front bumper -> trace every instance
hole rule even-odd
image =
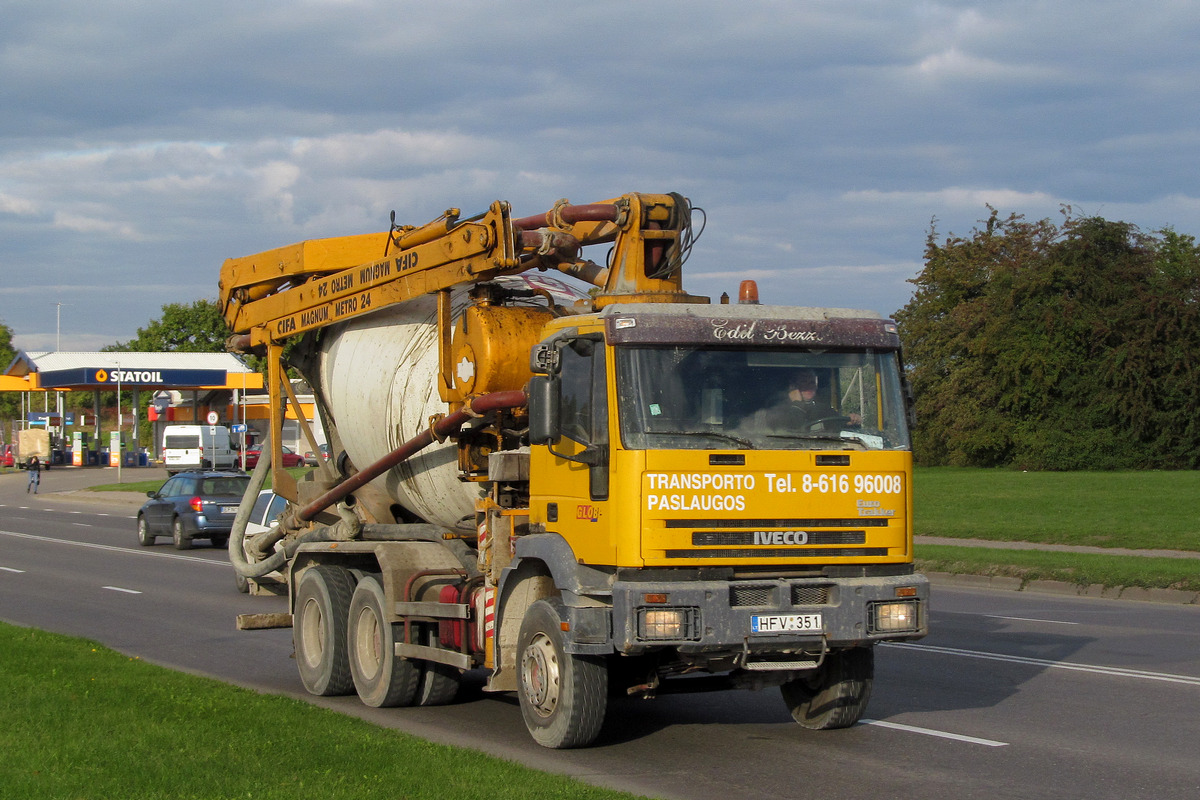
[[[669,646],[684,656],[693,655],[711,659],[819,651],[869,645],[881,641],[905,641],[921,638],[928,633],[927,610],[929,587],[928,578],[916,573],[897,576],[853,578],[774,578],[725,581],[689,581],[665,583],[616,582],[613,589],[612,624],[612,647],[621,654],[634,655]],[[681,625],[661,624],[678,619]]]

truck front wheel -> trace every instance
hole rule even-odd
[[[867,707],[873,682],[874,666],[874,648],[854,648],[848,650],[829,653],[819,671],[814,675],[796,679],[781,686],[782,696],[795,721],[804,727],[815,730],[833,729],[849,727],[859,720]]]
[[[321,696],[346,695],[354,690],[347,653],[347,624],[351,599],[354,589],[354,578],[345,568],[322,565],[307,569],[299,581],[294,608],[293,637],[298,669],[303,684],[309,693]]]
[[[523,717],[531,736],[542,746],[559,749],[585,746],[592,743],[599,734],[606,714],[608,677],[604,660],[597,657],[572,655],[565,652],[561,625],[563,617],[551,602],[539,599],[530,606],[522,623],[518,639],[519,699]]]
[[[391,707],[412,705],[422,673],[417,662],[396,657],[393,625],[385,610],[388,606],[382,586],[375,577],[368,576],[361,579],[353,594],[349,612],[349,659],[354,686],[363,703],[372,707]]]

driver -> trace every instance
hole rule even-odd
[[[824,421],[834,427],[846,424],[857,425],[861,423],[861,415],[853,413],[846,416],[815,400],[818,387],[818,377],[812,369],[800,369],[790,374],[787,385],[788,391],[786,399],[772,407],[760,410],[753,415],[751,424],[755,429],[778,432],[802,432],[826,427],[817,423]]]

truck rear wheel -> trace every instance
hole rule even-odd
[[[321,696],[346,695],[354,690],[347,653],[347,624],[354,584],[353,576],[344,568],[322,565],[305,570],[297,588],[294,610],[293,638],[298,668],[302,682],[309,693]]]
[[[363,577],[354,591],[349,611],[349,660],[354,686],[363,703],[372,707],[391,707],[412,705],[422,673],[417,662],[396,657],[394,628],[386,612],[387,604],[383,588],[374,576]]]
[[[828,654],[821,668],[815,675],[794,680],[781,685],[782,696],[795,721],[804,727],[815,730],[833,729],[849,727],[859,720],[867,707],[873,683],[874,663],[874,648],[854,648]]]
[[[518,694],[523,717],[531,736],[542,746],[558,749],[587,746],[598,736],[606,714],[608,677],[604,660],[597,657],[572,655],[565,652],[561,625],[563,617],[551,602],[539,599],[530,606],[522,623],[518,640],[517,656],[519,675]]]

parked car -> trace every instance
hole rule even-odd
[[[285,444],[282,448],[282,465],[286,468],[304,466],[304,458],[287,446]],[[262,444],[256,444],[247,449],[245,456],[245,469],[248,470],[254,469],[258,462],[262,451]]]
[[[316,453],[309,451],[304,454],[304,463],[309,466],[318,466],[319,460],[328,461],[330,458],[330,450],[328,444],[320,444]]]
[[[287,505],[287,500],[270,490],[260,491],[247,522],[245,533],[246,538],[268,531],[278,526],[278,516]],[[260,586],[268,584],[282,585],[285,579],[280,572],[276,571],[255,579]],[[250,587],[248,579],[235,572],[235,581],[238,591],[248,594]]]
[[[193,538],[208,538],[214,547],[223,547],[227,545],[237,511],[250,479],[247,475],[237,472],[203,471],[180,472],[168,479],[159,490],[148,492],[148,499],[139,510],[137,517],[138,537],[142,546],[152,546],[159,535],[171,535],[175,548],[182,550],[189,549]]]
[[[13,447],[10,443],[0,446],[0,466],[11,468],[15,466],[15,456]]]

